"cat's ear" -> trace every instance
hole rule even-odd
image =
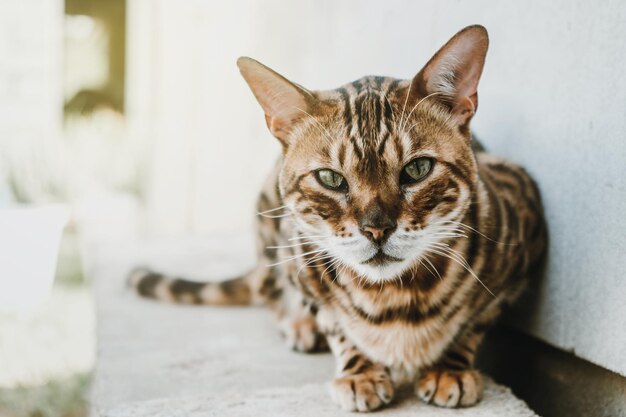
[[[413,79],[411,87],[413,99],[418,100],[430,95],[449,108],[458,124],[465,128],[476,111],[478,104],[477,88],[484,64],[489,42],[487,30],[483,26],[475,25],[464,28],[455,35],[436,53],[419,73]]]
[[[286,147],[289,143],[289,135],[296,122],[312,112],[312,108],[316,100],[312,93],[297,84],[293,83],[269,68],[255,60],[247,57],[241,57],[236,61],[240,71],[265,113],[267,126],[272,134]]]

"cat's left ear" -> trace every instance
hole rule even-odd
[[[310,91],[288,80],[279,74],[255,60],[247,57],[241,57],[236,61],[240,71],[265,113],[266,122],[270,131],[286,148],[289,144],[290,134],[298,121],[312,113],[316,99]]]
[[[430,95],[444,105],[449,108],[460,127],[466,127],[477,109],[478,105],[477,87],[483,69],[489,41],[487,31],[483,26],[475,25],[464,28],[449,40],[431,59],[412,81],[411,90],[412,101],[421,99]]]

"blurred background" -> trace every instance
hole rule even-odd
[[[518,324],[526,333],[621,375],[626,374],[625,282],[626,227],[622,217],[626,209],[626,105],[626,84],[621,74],[625,64],[626,10],[617,0],[592,5],[577,1],[523,2],[467,1],[307,1],[93,0],[0,0],[0,290],[6,298],[0,308],[0,416],[83,416],[87,411],[86,394],[95,359],[95,316],[88,284],[90,249],[105,242],[215,234],[252,234],[255,193],[280,150],[275,140],[267,133],[262,113],[235,67],[237,56],[250,55],[310,89],[332,88],[367,74],[411,78],[447,38],[466,25],[480,23],[489,28],[492,43],[481,85],[480,110],[473,126],[483,142],[495,152],[523,163],[537,179],[544,195],[553,240],[548,276]],[[17,289],[15,270],[24,276],[23,289],[41,288],[39,297]],[[30,285],[29,276],[42,278]]]

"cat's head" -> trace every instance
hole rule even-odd
[[[380,77],[365,77],[337,89],[326,91],[311,91],[291,82],[251,58],[239,58],[238,66],[264,111],[268,127],[283,147],[283,163],[279,183],[284,203],[291,211],[298,230],[331,256],[370,282],[380,282],[396,278],[419,262],[428,250],[433,253],[446,251],[441,242],[457,233],[456,222],[461,221],[468,211],[477,181],[477,168],[470,141],[469,123],[477,108],[477,88],[488,46],[487,31],[481,26],[472,26],[462,30],[443,46],[411,81]]]

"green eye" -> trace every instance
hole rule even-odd
[[[403,168],[400,179],[401,184],[409,184],[417,182],[421,180],[427,176],[431,170],[434,161],[430,158],[425,157],[421,157],[412,161]]]
[[[347,185],[343,176],[329,169],[319,169],[316,173],[317,180],[325,187],[334,190],[339,190],[346,189]]]

